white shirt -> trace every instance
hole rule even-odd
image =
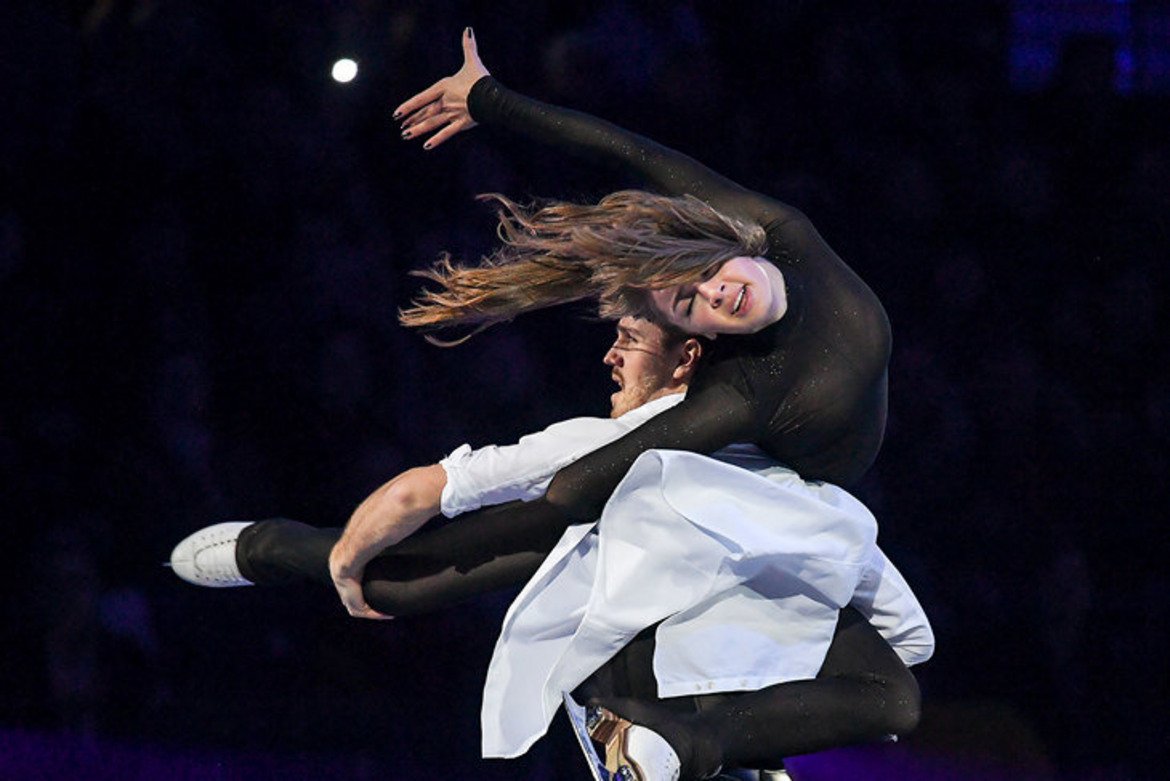
[[[574,418],[554,424],[539,432],[522,437],[517,444],[506,446],[492,445],[473,450],[468,444],[463,444],[440,462],[447,475],[447,482],[442,492],[440,509],[445,516],[450,518],[469,511],[518,499],[528,501],[541,497],[558,471],[589,453],[621,437],[651,418],[682,401],[684,394],[678,393],[653,400],[615,419],[587,417]]]
[[[483,712],[484,756],[517,756],[543,734],[565,690],[571,690],[643,628],[659,621],[654,662],[660,697],[756,689],[779,682],[815,676],[824,659],[840,607],[850,602],[871,621],[908,665],[924,661],[933,652],[933,636],[924,613],[903,578],[876,546],[876,520],[853,496],[833,485],[805,482],[752,445],[734,445],[715,454],[722,464],[697,454],[652,450],[640,457],[607,504],[595,536],[590,525],[571,526],[508,612],[489,672]],[[679,394],[655,400],[616,419],[579,418],[561,422],[506,447],[459,448],[441,462],[449,478],[442,497],[442,510],[448,517],[489,504],[541,497],[557,470],[621,436],[684,398]]]

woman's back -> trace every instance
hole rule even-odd
[[[667,195],[694,195],[728,217],[763,226],[770,245],[764,257],[782,271],[787,289],[788,309],[779,321],[752,335],[716,338],[707,364],[681,404],[556,475],[545,499],[570,521],[596,519],[612,491],[638,455],[651,448],[712,452],[733,442],[755,442],[808,479],[851,484],[870,467],[880,447],[886,419],[886,371],[891,347],[888,321],[877,297],[837,256],[799,210],[739,186],[688,157],[594,117],[521,97],[487,76],[472,86],[466,104],[474,121],[508,130],[642,177],[651,186]]]

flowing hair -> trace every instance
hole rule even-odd
[[[529,311],[585,299],[597,299],[599,315],[610,320],[629,315],[664,322],[651,306],[648,291],[695,282],[733,257],[763,255],[768,246],[761,226],[727,217],[694,196],[667,197],[633,189],[611,193],[595,205],[556,201],[523,206],[498,193],[478,196],[499,204],[497,233],[503,245],[476,266],[455,265],[447,252],[427,270],[411,272],[439,286],[424,291],[398,316],[403,325],[429,330],[467,326],[472,332],[456,340],[426,339],[444,346],[458,344],[490,326]]]

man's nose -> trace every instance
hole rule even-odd
[[[603,361],[605,365],[614,366],[620,366],[622,358],[621,357],[621,353],[615,346],[611,346],[605,355]]]

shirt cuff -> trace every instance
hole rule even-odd
[[[446,473],[447,479],[441,493],[440,502],[440,510],[445,517],[452,518],[465,512],[478,509],[480,504],[468,501],[460,487],[464,466],[471,456],[472,452],[470,445],[465,443],[453,451],[438,463]]]

